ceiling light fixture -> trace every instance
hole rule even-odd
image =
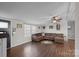
[[[58,21],[54,20],[53,19],[53,23],[56,23]]]
[[[54,20],[58,21],[62,20],[60,16],[54,16],[53,19]]]
[[[54,22],[52,23],[56,23],[60,21],[61,20],[63,19],[59,16],[55,16],[50,19]]]

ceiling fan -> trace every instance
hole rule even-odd
[[[61,22],[59,21],[63,19],[59,16],[51,16],[49,17],[40,17],[43,19],[48,19],[48,20],[52,22],[50,23],[54,23]]]
[[[59,22],[61,22],[59,21],[63,19],[59,16],[55,16],[50,19],[54,22],[53,23]]]
[[[53,23],[57,23],[61,21],[62,19],[62,17],[58,15],[53,16],[55,15],[54,14],[50,14],[50,16],[46,17],[40,17],[43,19],[47,19]],[[63,12],[66,12],[66,18],[67,20],[69,16],[68,16],[70,9],[71,3],[68,3],[68,6],[66,11]]]

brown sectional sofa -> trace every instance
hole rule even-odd
[[[54,42],[63,43],[64,41],[64,35],[63,34],[53,33],[45,33],[45,36],[42,36],[42,33],[35,33],[37,34],[32,34],[32,41],[36,41],[39,42],[37,41],[47,40],[56,41]]]
[[[54,33],[45,33],[44,39],[50,40],[54,40],[54,37],[57,35]]]
[[[56,34],[55,41],[56,42],[60,43],[64,43],[64,38],[63,34]]]
[[[41,41],[43,38],[42,33],[38,33],[36,34],[32,34],[32,41]]]

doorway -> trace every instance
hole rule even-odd
[[[6,20],[0,19],[0,26],[1,24],[0,28],[0,32],[6,32],[6,33],[7,37],[6,35],[7,41],[7,49],[11,47],[11,22]]]
[[[68,39],[75,40],[75,21],[68,21]]]

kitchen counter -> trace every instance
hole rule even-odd
[[[0,38],[5,38],[9,36],[6,34],[0,34]]]
[[[0,31],[0,57],[6,57],[7,55],[7,39],[9,36],[7,32],[5,31]]]

